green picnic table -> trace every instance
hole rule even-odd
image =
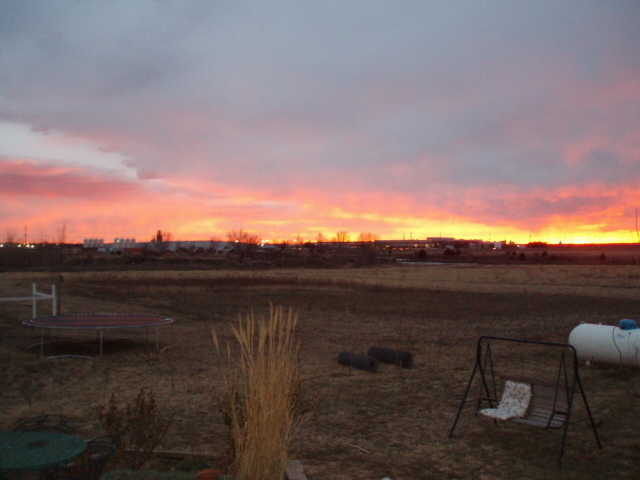
[[[74,435],[60,433],[29,431],[13,431],[9,432],[0,432],[0,478],[10,472],[26,470],[35,470],[59,465],[75,458],[85,451],[87,444],[85,440]]]

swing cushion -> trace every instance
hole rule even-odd
[[[506,380],[501,400],[497,408],[482,409],[479,413],[491,418],[502,420],[506,420],[514,418],[521,418],[525,416],[529,407],[532,397],[532,389],[531,385],[523,383],[519,383],[508,380]]]

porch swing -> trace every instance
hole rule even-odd
[[[453,435],[464,407],[468,403],[475,403],[475,413],[494,419],[510,421],[546,429],[563,429],[558,464],[561,467],[576,389],[580,392],[598,446],[603,449],[579,374],[576,350],[572,345],[565,344],[487,336],[481,336],[478,341],[476,351],[476,361],[449,436]],[[523,375],[512,375],[499,377],[502,383],[500,399],[498,401],[498,386],[494,366],[493,344],[503,344],[508,347],[511,343],[538,346],[558,352],[559,359],[554,381],[544,380]],[[479,391],[477,398],[468,398],[478,373]]]

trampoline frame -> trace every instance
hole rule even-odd
[[[41,329],[40,348],[40,354],[42,358],[59,358],[66,357],[95,358],[87,355],[62,355],[45,357],[44,352],[45,338],[45,332],[49,330],[97,330],[99,338],[99,356],[103,357],[103,330],[118,329],[145,328],[146,332],[146,340],[149,344],[149,327],[155,327],[156,345],[156,351],[160,353],[173,345],[173,319],[161,316],[117,313],[81,313],[79,314],[63,314],[46,317],[33,318],[23,321],[23,325]],[[160,349],[159,331],[158,327],[171,324],[171,345]]]

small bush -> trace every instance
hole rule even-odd
[[[114,393],[111,395],[108,407],[102,406],[98,408],[98,420],[108,435],[120,435],[122,442],[122,446],[114,460],[129,469],[139,469],[144,465],[156,448],[160,445],[168,430],[173,420],[173,415],[168,416],[158,409],[154,394],[150,389],[147,393],[143,387],[136,397],[129,402],[120,405]]]

